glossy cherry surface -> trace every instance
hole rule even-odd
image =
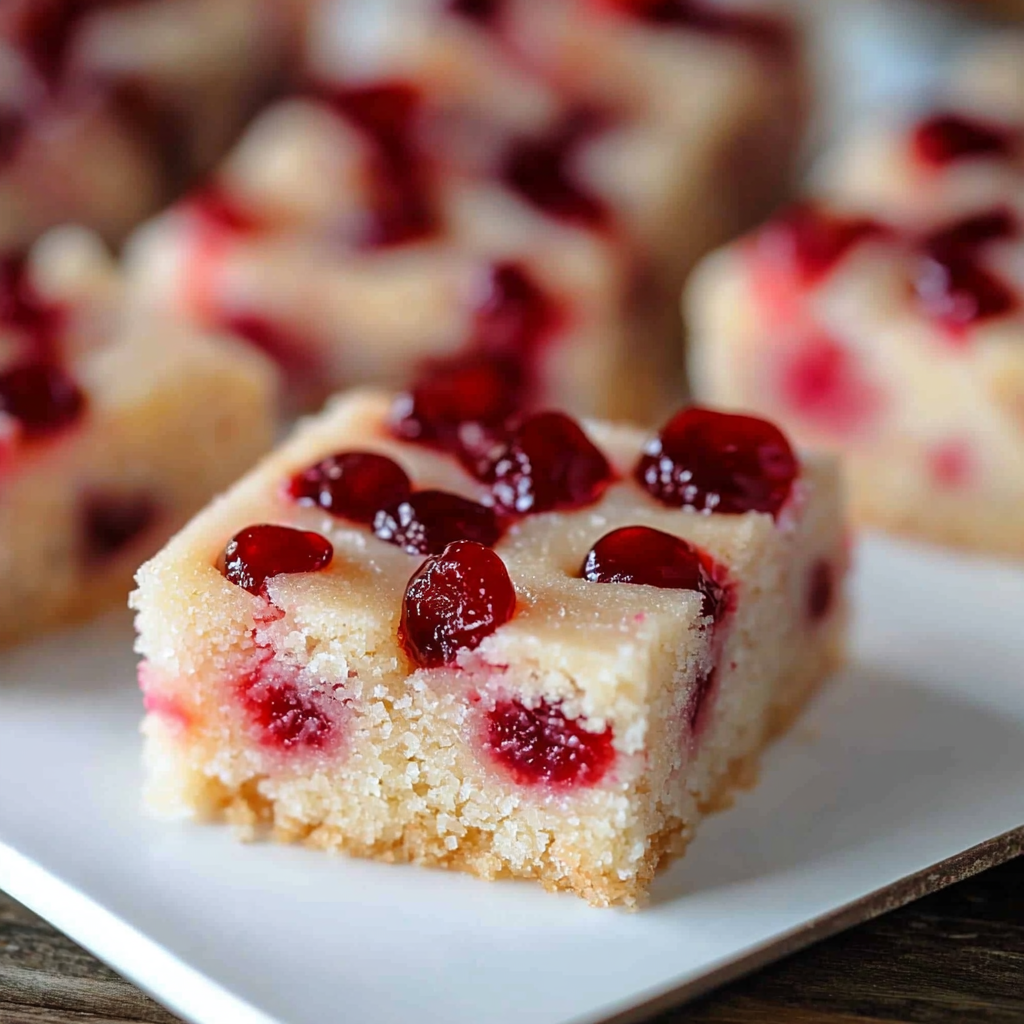
[[[598,540],[586,555],[580,575],[591,582],[641,584],[660,588],[693,590],[702,595],[704,613],[718,620],[726,611],[728,603],[725,589],[716,579],[716,571],[713,559],[686,540],[646,526],[629,526],[612,531]]]
[[[497,505],[510,513],[524,514],[578,508],[596,502],[613,479],[613,471],[608,461],[575,420],[561,412],[542,412],[527,418],[510,431],[505,441],[482,468],[482,478],[489,483]]]
[[[461,540],[472,540],[491,548],[496,543],[502,532],[493,509],[452,493],[428,489],[413,493],[407,497],[378,511],[373,522],[374,532],[377,537],[402,548],[412,554],[440,554],[450,542]]]
[[[360,523],[372,524],[378,511],[401,502],[411,493],[411,483],[407,474],[394,460],[377,452],[349,451],[333,454],[293,476],[288,485],[289,495],[301,504],[316,505],[334,515]]]
[[[448,545],[442,552],[427,559],[410,580],[404,595],[399,637],[414,664],[423,667],[436,667],[452,663],[460,651],[474,649],[488,636],[513,617],[516,601],[515,590],[502,560],[493,550],[473,541],[457,541]]]
[[[799,471],[799,464],[787,439],[777,427],[762,419],[692,407],[677,413],[645,448],[636,468],[635,477],[649,494],[666,505],[712,513],[740,514],[750,511],[766,512],[776,515],[787,500]]]
[[[235,535],[226,546],[223,557],[223,573],[229,581],[255,594],[260,593],[267,579],[280,574],[293,574],[313,572],[327,568],[333,557],[333,545],[324,537],[317,533],[274,524],[258,524],[247,527]]]

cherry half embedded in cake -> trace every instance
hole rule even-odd
[[[414,663],[428,668],[452,663],[460,651],[476,649],[482,640],[511,619],[516,605],[515,591],[502,559],[490,549],[474,541],[457,541],[448,545],[440,554],[428,558],[410,580],[403,598],[400,634],[404,648]]]
[[[1019,300],[1014,290],[996,274],[983,265],[985,247],[996,242],[1004,242],[1019,237],[1020,227],[1016,215],[1006,207],[998,207],[962,219],[930,232],[921,243],[922,255],[918,263],[914,285],[916,296],[923,311],[955,336],[962,336],[967,329],[983,321],[1010,314],[1018,308]]]
[[[570,113],[544,137],[520,139],[509,148],[501,174],[502,178],[510,188],[548,215],[595,229],[608,228],[611,222],[611,210],[600,197],[593,193],[580,178],[574,166],[574,158],[579,148],[602,130],[608,122],[608,117],[592,110],[582,108]]]
[[[710,557],[682,538],[645,526],[628,526],[612,531],[601,538],[588,552],[580,574],[590,582],[639,584],[668,589],[692,590],[701,593],[704,613],[717,621],[728,608],[727,592],[719,580],[723,574]]]
[[[555,304],[521,264],[510,260],[487,265],[481,272],[475,301],[471,334],[467,347],[469,351],[479,351],[495,358],[517,359],[524,367],[523,377],[528,377],[547,334],[558,326],[561,315]]]
[[[335,515],[360,523],[372,524],[379,510],[401,503],[411,494],[412,485],[404,469],[387,456],[371,452],[351,451],[333,454],[293,476],[288,485],[288,492],[293,499],[303,504],[315,505]]]
[[[34,360],[55,359],[59,357],[59,342],[66,324],[67,313],[60,305],[41,298],[29,278],[26,252],[8,253],[0,259],[0,326],[15,333],[27,351],[25,355]]]
[[[546,339],[559,325],[563,314],[520,264],[507,261],[487,265],[478,276],[471,330],[463,351],[446,359],[433,361],[424,368],[410,390],[395,403],[394,430],[402,438],[430,443],[456,451],[464,448],[464,429],[469,425],[480,426],[489,436],[509,418],[529,404],[539,376],[538,365]]]
[[[845,438],[868,430],[877,424],[888,402],[882,384],[872,379],[858,354],[840,340],[819,330],[795,340],[779,352],[777,382],[780,403],[787,412],[828,437]]]
[[[518,381],[519,362],[473,354],[433,364],[419,378],[408,392],[397,399],[393,416],[393,430],[400,437],[458,451],[460,431],[466,424],[476,424],[497,427],[516,412],[521,403]]]
[[[757,257],[771,263],[773,271],[783,270],[796,276],[802,287],[820,282],[858,243],[892,233],[883,224],[871,218],[856,216],[840,216],[810,202],[800,202],[793,205],[770,221],[752,237]]]
[[[147,699],[147,758],[155,793],[178,809],[232,806],[232,818],[271,817],[274,834],[378,858],[457,867],[484,876],[534,877],[549,888],[573,890],[597,905],[640,902],[657,868],[693,832],[701,811],[728,795],[736,761],[757,757],[782,709],[798,708],[834,663],[840,647],[844,531],[834,462],[808,455],[800,462],[801,496],[782,522],[758,513],[696,516],[674,504],[655,503],[629,472],[645,446],[638,429],[588,421],[586,429],[553,410],[508,426],[531,477],[523,490],[539,500],[508,517],[480,503],[494,484],[469,474],[457,454],[388,436],[391,395],[352,391],[311,421],[142,568],[132,604],[138,611]],[[361,502],[383,478],[410,492],[366,524],[367,500],[352,538],[352,518],[323,516],[320,493],[346,504],[344,482],[373,464]],[[768,427],[718,428],[716,458],[726,436],[769,447]],[[808,593],[810,565],[829,565],[829,595]],[[260,496],[279,525],[248,526]],[[182,729],[159,709],[188,707],[190,727]],[[386,461],[345,460],[383,444]],[[746,461],[731,459],[729,469],[751,475]],[[229,543],[223,568],[209,559]],[[249,593],[225,586],[222,570]],[[332,540],[345,557],[330,558]]]
[[[337,742],[338,724],[327,710],[331,698],[314,687],[299,688],[296,671],[271,657],[266,657],[254,670],[241,678],[237,685],[240,701],[262,744],[291,754],[298,750],[322,750]]]
[[[1010,157],[1018,144],[1017,133],[1003,126],[991,124],[954,113],[938,113],[919,123],[912,134],[912,151],[922,163],[933,168],[942,168],[949,164],[966,159],[989,158],[1001,159]]]
[[[327,567],[333,558],[333,545],[321,535],[311,531],[302,531],[286,526],[270,524],[261,524],[247,527],[234,536],[225,547],[223,557],[225,578],[256,595],[260,593],[267,579],[280,574],[306,573],[319,571]]]
[[[799,465],[789,442],[780,430],[769,422],[754,417],[730,414],[694,407],[678,412],[647,445],[636,467],[636,478],[652,497],[667,505],[711,513],[741,514],[751,511],[766,512],[776,516],[789,497],[793,483],[799,472]]]
[[[534,414],[510,429],[505,439],[477,469],[481,479],[489,483],[496,504],[508,513],[523,514],[584,507],[597,501],[613,479],[613,471],[605,456],[590,440],[577,422],[563,413],[550,411]]]
[[[31,361],[17,364],[0,373],[0,412],[13,418],[22,435],[32,440],[50,436],[65,430],[79,420],[86,408],[86,399],[82,391],[66,370],[57,365],[42,361]]]
[[[417,140],[418,122],[422,114],[422,98],[413,85],[400,81],[347,88],[320,86],[317,93],[337,113],[356,127],[373,146],[373,157],[366,184],[371,194],[367,219],[358,242],[367,247],[389,246],[412,241],[434,234],[439,225],[429,170]]]
[[[1010,314],[1018,308],[1018,299],[1014,291],[996,275],[981,265],[975,253],[955,252],[930,253],[921,260],[914,283],[915,292],[921,309],[954,336],[961,337],[965,331],[981,322]]]
[[[462,540],[474,541],[487,547],[494,546],[503,531],[492,508],[456,494],[440,490],[427,489],[414,493],[399,501],[380,508],[374,516],[373,527],[375,536],[414,554],[441,554],[450,542]]]
[[[533,705],[518,699],[503,699],[487,712],[485,750],[521,786],[548,785],[558,789],[593,786],[600,782],[615,760],[612,728],[606,726],[598,731],[587,730],[579,721],[567,718],[560,705],[542,698]]]

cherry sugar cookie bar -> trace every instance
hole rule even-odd
[[[828,162],[811,199],[779,216],[749,237],[710,257],[694,276],[687,303],[693,341],[690,370],[702,399],[771,416],[806,444],[830,446],[844,454],[854,513],[862,522],[944,543],[1003,554],[1024,555],[1024,227],[1024,45],[1007,40],[966,61],[944,105],[897,130],[887,126],[860,134]]]
[[[319,7],[309,45],[312,74],[320,80],[353,89],[400,81],[417,90],[423,105],[422,143],[428,159],[452,173],[493,176],[529,205],[557,219],[609,234],[635,258],[637,275],[655,282],[671,277],[674,297],[688,262],[776,197],[785,178],[802,123],[803,82],[796,31],[783,12],[739,3],[726,7],[703,0],[663,3],[650,0],[492,0],[486,3],[451,3],[446,0],[334,0]]]
[[[842,655],[846,555],[836,469],[830,460],[798,456],[774,425],[696,408],[677,413],[656,436],[549,411],[520,417],[485,432],[451,432],[409,401],[371,391],[343,395],[198,517],[139,572],[136,594],[149,801],[159,813],[190,817],[227,816],[247,837],[268,826],[276,838],[374,858],[461,869],[485,878],[522,877],[574,892],[596,905],[641,903],[656,868],[684,849],[701,817],[748,780],[764,743],[787,724]],[[419,441],[406,440],[416,415]]]
[[[343,383],[406,384],[417,368],[449,393],[455,388],[500,403],[502,415],[517,406],[563,402],[586,411],[605,408],[633,392],[620,376],[628,357],[624,323],[616,301],[626,282],[615,256],[600,241],[529,216],[520,218],[496,189],[469,186],[449,191],[445,212],[449,227],[399,244],[348,248],[333,237],[339,221],[330,216],[296,231],[273,228],[274,204],[261,205],[246,195],[239,171],[182,203],[138,232],[129,245],[127,263],[133,299],[139,306],[238,336],[274,358],[280,366],[293,407],[309,407]],[[293,108],[310,114],[318,105],[306,100]]]
[[[218,489],[228,484],[268,448],[272,436],[273,374],[262,358],[229,339],[207,338],[174,325],[132,321],[123,314],[119,278],[96,239],[77,229],[59,229],[40,240],[30,253],[0,260],[0,643],[17,640],[40,628],[91,615],[125,599],[134,569]]]
[[[206,325],[229,328],[279,358],[299,404],[312,404],[308,382],[329,387],[370,382],[400,387],[423,362],[493,363],[497,338],[502,374],[512,373],[522,400],[568,406],[579,412],[648,415],[670,388],[666,359],[678,360],[678,346],[663,343],[678,328],[675,303],[681,272],[697,253],[726,234],[736,218],[717,207],[774,190],[787,165],[790,147],[773,135],[772,152],[756,162],[770,183],[724,184],[720,164],[737,139],[760,140],[782,122],[791,134],[798,122],[777,94],[799,78],[784,22],[744,16],[656,25],[640,15],[560,2],[559,46],[530,60],[516,57],[522,14],[514,3],[477,7],[418,0],[411,3],[324,3],[310,33],[310,66],[317,84],[307,95],[280,103],[259,117],[221,168],[214,185],[140,230],[129,248],[128,267],[138,299]],[[554,63],[573,23],[604,26],[601,46],[624,35],[633,41],[618,58],[620,66],[646,67],[647,50],[665,54],[634,97],[589,96]],[[704,85],[699,101],[665,114],[652,98],[681,95],[664,89],[676,58]],[[530,313],[517,312],[492,284],[510,269],[530,288]],[[502,327],[480,331],[481,315]]]
[[[46,227],[66,221],[88,224],[111,238],[118,238],[220,156],[256,102],[263,98],[280,69],[287,23],[281,10],[262,0],[140,0],[5,0],[0,9],[0,247],[28,244]]]

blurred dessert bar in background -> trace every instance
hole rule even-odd
[[[129,247],[127,272],[137,301],[205,325],[232,330],[280,359],[292,384],[292,401],[301,406],[337,386],[370,381],[398,385],[425,367],[505,380],[516,404],[563,403],[579,411],[650,417],[682,387],[677,298],[685,273],[700,254],[764,212],[780,194],[797,151],[806,103],[800,41],[786,16],[744,6],[638,0],[372,0],[329,0],[313,6],[304,56],[309,88],[262,113],[207,187],[139,231]]]
[[[692,278],[688,298],[692,377],[699,397],[778,418],[803,443],[836,447],[845,457],[854,514],[863,522],[979,550],[1024,556],[1024,157],[1024,38],[1006,34],[961,58],[931,109],[901,123],[877,123],[853,134],[825,160],[806,200],[705,261]]]
[[[113,241],[172,197],[222,155],[250,114],[279,85],[299,8],[264,0],[6,0],[0,6],[0,250],[29,243],[45,228],[63,222],[84,223]]]
[[[120,278],[99,240],[84,229],[59,228],[42,237],[30,252],[0,259],[0,644],[22,638],[36,629],[92,615],[124,601],[135,568],[217,490],[228,485],[270,445],[273,434],[276,377],[268,361],[230,338],[202,337],[193,327],[134,319],[124,305]]]

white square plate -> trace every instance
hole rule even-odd
[[[528,884],[489,884],[454,874],[347,860],[297,848],[236,844],[225,828],[153,822],[139,812],[139,708],[127,622],[119,620],[49,639],[0,657],[0,885],[184,1016],[201,1024],[317,1024],[342,1018],[364,1024],[442,1020],[451,1024],[550,1024],[599,1020],[673,992],[678,998],[949,878],[944,870],[918,875],[979,844],[1019,830],[976,855],[989,862],[1020,848],[1024,807],[1024,571],[873,539],[861,546],[854,584],[857,617],[852,661],[787,738],[769,751],[759,786],[705,824],[687,857],[657,879],[651,907],[637,914],[590,909],[573,896],[551,896]]]

